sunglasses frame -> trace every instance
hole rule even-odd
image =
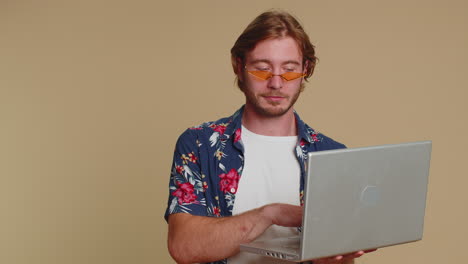
[[[269,71],[265,71],[259,70],[251,71],[247,70],[247,68],[245,65],[245,70],[251,75],[261,80],[265,81],[270,79],[275,76],[279,76],[285,81],[290,81],[301,78],[306,76],[306,74],[297,72],[286,72],[282,74],[273,74],[273,72]],[[287,76],[290,75],[293,74],[293,76]]]

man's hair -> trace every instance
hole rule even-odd
[[[290,14],[284,11],[277,10],[273,10],[262,13],[251,22],[236,41],[231,50],[231,60],[233,69],[236,75],[243,73],[238,71],[244,67],[246,54],[254,49],[257,44],[264,40],[285,37],[291,37],[296,41],[301,51],[303,58],[303,66],[306,67],[306,76],[304,77],[306,82],[313,72],[317,61],[314,47],[310,41],[308,36],[297,20]],[[237,85],[242,91],[244,83],[237,77]],[[240,63],[243,65],[238,65]],[[301,87],[303,90],[303,85]]]

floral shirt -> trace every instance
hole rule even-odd
[[[165,215],[166,220],[171,213],[187,213],[200,216],[218,217],[231,216],[239,180],[242,174],[244,159],[241,131],[243,107],[229,117],[220,119],[213,122],[209,122],[187,129],[179,138],[176,144],[170,179],[168,205]],[[295,112],[298,135],[298,139],[296,147],[296,154],[301,170],[300,190],[297,191],[300,196],[301,205],[303,203],[303,193],[306,161],[308,152],[344,148],[345,146],[314,130],[304,123]],[[226,259],[211,263],[217,264],[226,263]]]

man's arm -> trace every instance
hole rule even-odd
[[[302,208],[298,206],[283,204],[270,204],[235,216],[218,218],[212,217],[197,216],[183,213],[179,213],[170,215],[168,220],[169,224],[168,243],[169,251],[172,257],[179,263],[209,262],[224,259],[239,253],[239,244],[251,242],[264,232],[267,228],[273,224],[291,227],[300,226],[302,221]]]

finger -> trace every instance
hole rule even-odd
[[[352,253],[344,255],[343,254],[343,258],[342,258],[340,263],[349,263],[346,261],[352,261],[353,259],[361,257],[364,253],[364,251],[360,251]]]
[[[339,255],[339,256],[328,257],[314,260],[313,263],[314,264],[335,264],[342,263],[343,259],[343,256]]]
[[[343,258],[349,259],[352,258],[356,258],[362,256],[364,253],[364,251],[359,251],[355,252],[343,255]]]
[[[364,253],[368,253],[376,251],[378,249],[372,249],[368,250],[365,250]]]

